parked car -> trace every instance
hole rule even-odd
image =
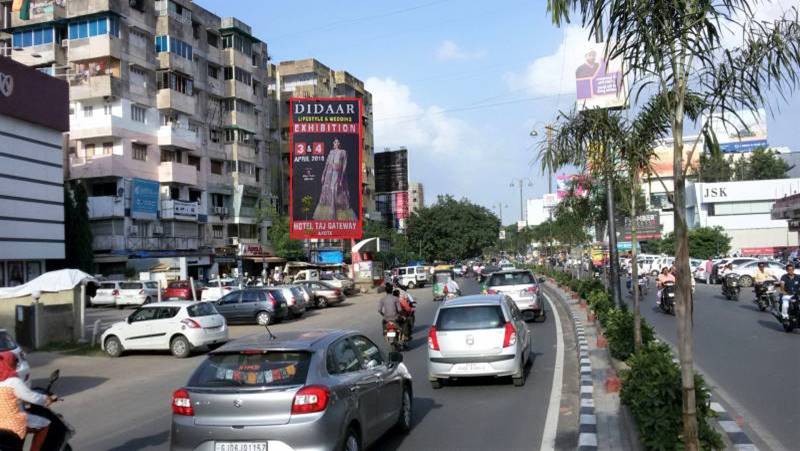
[[[355,293],[355,282],[351,279],[344,275],[340,273],[321,273],[319,280],[326,282],[340,289],[346,295],[351,295]]]
[[[20,346],[15,341],[6,329],[0,329],[0,352],[10,351],[14,353],[17,359],[16,371],[19,378],[29,385],[30,385],[30,366],[26,358],[26,355]]]
[[[503,294],[509,296],[515,303],[522,313],[526,320],[533,320],[540,318],[544,321],[546,318],[546,311],[543,303],[539,296],[539,286],[533,274],[527,270],[509,270],[496,272],[490,275],[486,284],[487,294]]]
[[[296,282],[296,284],[305,287],[311,291],[312,297],[311,305],[317,308],[323,308],[343,302],[346,298],[340,289],[332,286],[326,282],[318,281],[309,281],[307,282]]]
[[[172,301],[173,300],[194,300],[190,281],[186,280],[179,280],[168,283],[162,300]],[[195,293],[197,300],[201,300],[203,291],[205,288],[205,284],[200,281],[194,281]]]
[[[331,450],[335,449],[356,450],[366,449],[393,427],[407,432],[412,426],[413,402],[412,380],[400,353],[385,354],[371,341],[359,332],[335,330],[282,332],[274,339],[262,333],[235,340],[212,352],[191,375],[186,386],[175,391],[172,398],[172,414],[170,448],[175,451],[202,450]]]
[[[110,357],[119,357],[124,351],[145,350],[170,350],[175,357],[182,358],[188,357],[194,349],[220,344],[228,341],[228,329],[225,318],[217,312],[213,304],[204,302],[173,301],[143,305],[136,310],[124,321],[116,323],[104,332],[101,338],[101,346]]]
[[[269,290],[261,288],[248,288],[231,292],[214,302],[217,310],[228,322],[249,323],[255,323],[259,325],[267,325],[281,321],[287,317],[289,313],[288,303],[281,290]]]
[[[116,306],[121,309],[126,306],[138,306],[157,301],[159,288],[157,282],[145,281],[138,281],[134,282],[119,282],[119,294],[116,298]]]
[[[760,262],[765,263],[767,270],[779,280],[785,273],[786,275],[785,265],[775,261],[753,261],[742,264],[736,268],[734,268],[734,272],[740,275],[739,284],[743,287],[751,287],[754,283],[754,278]]]
[[[396,276],[398,284],[407,289],[422,288],[428,283],[428,273],[423,266],[410,266],[408,267],[399,267],[392,270],[392,277]]]
[[[732,265],[732,269],[735,270],[740,266],[746,263],[753,262],[757,262],[758,259],[750,257],[736,257],[732,258],[725,258],[718,261],[712,266],[711,283],[714,284],[722,282],[719,276],[719,270],[725,266],[729,263]]]
[[[301,317],[305,312],[307,304],[303,290],[294,285],[285,285],[276,288],[283,290],[289,309],[289,316],[295,318]]]
[[[225,278],[221,279],[216,279],[210,280],[206,286],[204,286],[201,292],[201,301],[215,301],[226,294],[239,288],[237,285],[235,280],[231,278]]]
[[[515,386],[523,386],[525,381],[525,368],[529,360],[532,343],[531,335],[523,319],[522,313],[508,296],[501,294],[493,295],[473,295],[445,301],[436,313],[428,338],[428,377],[433,389],[441,388],[443,381],[453,378],[484,376],[511,376]]]
[[[93,298],[91,298],[90,305],[93,306],[117,306],[117,299],[120,294],[119,286],[121,282],[119,281],[105,281],[100,283]]]

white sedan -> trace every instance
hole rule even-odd
[[[740,285],[744,287],[749,287],[753,285],[754,278],[758,267],[758,261],[752,261],[744,264],[734,269],[733,271],[741,276],[740,281]],[[774,276],[778,281],[786,273],[784,265],[780,263],[771,261],[766,262],[766,270]]]
[[[139,350],[170,350],[175,357],[182,358],[188,357],[194,349],[228,342],[229,333],[225,318],[217,312],[213,304],[206,302],[172,301],[144,305],[133,312],[125,321],[116,323],[104,332],[101,339],[101,347],[110,357],[119,357],[124,351]]]

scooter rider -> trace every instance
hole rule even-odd
[[[766,266],[765,262],[762,261],[757,264],[757,269],[754,276],[754,292],[756,300],[758,299],[760,295],[763,290],[763,284],[769,280],[777,281],[778,280],[775,276]]]
[[[674,274],[670,273],[668,267],[662,267],[661,273],[659,275],[657,279],[657,298],[656,305],[660,307],[662,292],[663,292],[664,284],[668,282],[672,282],[674,284],[676,281]]]
[[[790,263],[785,266],[787,273],[782,276],[780,282],[782,291],[784,292],[784,296],[782,296],[781,312],[781,316],[788,315],[788,310],[789,304],[792,298],[800,289],[800,278],[795,273],[795,269],[793,264]]]

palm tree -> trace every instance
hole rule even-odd
[[[704,118],[701,123],[701,133],[708,133],[715,113],[721,113],[725,120],[742,122],[735,111],[745,109],[754,110],[768,104],[768,91],[775,88],[784,99],[796,88],[800,79],[797,75],[800,64],[800,28],[797,10],[793,9],[775,21],[763,22],[754,20],[753,5],[763,2],[755,0],[600,0],[548,0],[547,9],[556,25],[568,22],[572,11],[576,11],[584,25],[592,29],[592,34],[599,37],[599,30],[607,31],[606,58],[620,58],[631,89],[634,104],[642,90],[652,90],[663,96],[669,116],[673,143],[675,264],[677,272],[676,309],[683,398],[683,438],[686,449],[692,451],[699,448],[693,364],[692,306],[685,201],[685,183],[692,156],[696,150],[697,143],[686,153],[684,147],[684,122],[687,116],[687,97],[696,96]],[[732,29],[742,33],[740,48],[723,49],[720,37]]]

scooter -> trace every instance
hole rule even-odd
[[[782,312],[782,306],[779,304],[777,309],[772,312],[782,325],[786,333],[791,333],[795,328],[800,327],[800,299],[798,299],[798,294],[793,294],[790,299],[786,316]]]
[[[735,273],[729,273],[724,276],[724,280],[722,286],[722,293],[726,298],[728,300],[733,300],[738,302],[741,288],[739,284],[739,280],[740,276]]]
[[[391,350],[395,352],[401,352],[408,341],[408,337],[406,337],[403,329],[397,321],[392,320],[384,321],[384,337]]]
[[[661,292],[661,298],[659,304],[660,309],[665,313],[670,314],[674,314],[675,302],[675,291],[674,282],[668,282],[670,281],[664,283]]]
[[[754,302],[762,312],[767,310],[774,302],[774,298],[776,294],[775,282],[771,280],[768,280],[761,284],[754,285],[754,290],[756,297]]]

